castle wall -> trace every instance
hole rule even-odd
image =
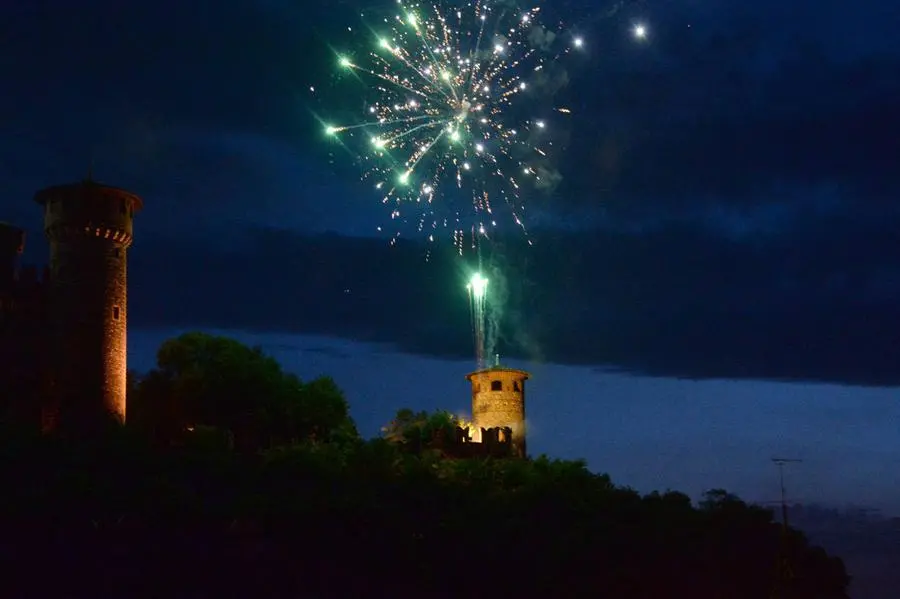
[[[11,292],[14,286],[17,272],[19,255],[24,251],[25,233],[22,229],[5,223],[0,223],[0,293],[7,293]]]
[[[472,436],[473,430],[457,427],[455,438],[444,444],[445,456],[462,459],[483,458],[503,458],[515,455],[512,440],[513,436],[511,429],[482,429],[478,430],[480,440],[475,442]]]
[[[33,267],[19,268],[18,259],[24,248],[25,236],[22,230],[4,223],[0,223],[0,299],[0,422],[24,429],[36,430],[40,417],[40,403],[46,377],[46,272],[43,279],[39,278],[37,269]]]
[[[68,395],[71,410],[91,409],[82,402],[95,403],[89,398],[75,398],[76,394],[99,394],[103,402],[94,406],[112,414],[122,422],[125,416],[127,328],[127,269],[124,250],[97,238],[53,242],[51,252],[51,277],[50,296],[54,343],[58,354],[55,361],[55,386]]]

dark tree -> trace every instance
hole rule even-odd
[[[254,450],[276,444],[312,439],[327,440],[334,438],[352,439],[358,436],[343,395],[331,379],[322,377],[305,384],[292,374],[285,373],[277,362],[258,348],[250,348],[232,339],[200,333],[187,333],[164,343],[158,351],[157,367],[138,380],[129,407],[129,418],[135,427],[152,432],[155,437],[165,440],[179,439],[201,427],[214,427],[228,433],[239,449]]]

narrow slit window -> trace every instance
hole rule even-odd
[[[119,321],[120,317],[120,307],[118,306],[113,306],[112,313],[113,320]]]

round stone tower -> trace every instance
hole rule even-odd
[[[89,433],[111,421],[124,422],[126,405],[127,337],[127,251],[132,242],[133,216],[144,205],[139,197],[127,191],[88,180],[78,183],[50,187],[37,193],[35,199],[44,209],[44,229],[50,245],[49,315],[53,354],[50,358],[53,375],[51,399],[45,407],[45,429]]]
[[[499,427],[509,427],[512,431],[512,442],[515,454],[520,457],[526,457],[525,394],[525,383],[530,375],[525,371],[503,367],[499,365],[466,375],[472,386],[472,412],[473,424],[476,429],[487,429]]]

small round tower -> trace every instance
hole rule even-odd
[[[527,371],[502,367],[498,365],[471,373],[466,376],[472,386],[472,413],[473,423],[476,429],[487,429],[499,427],[509,427],[512,431],[512,443],[516,456],[526,457],[525,392],[525,382],[531,377]]]
[[[77,183],[51,187],[38,192],[34,199],[44,209],[44,229],[50,245],[49,314],[52,344],[53,397],[46,409],[45,422],[53,422],[48,428],[88,433],[112,420],[124,422],[126,407],[127,331],[127,251],[132,242],[133,216],[144,205],[138,196],[127,191],[87,180]]]

